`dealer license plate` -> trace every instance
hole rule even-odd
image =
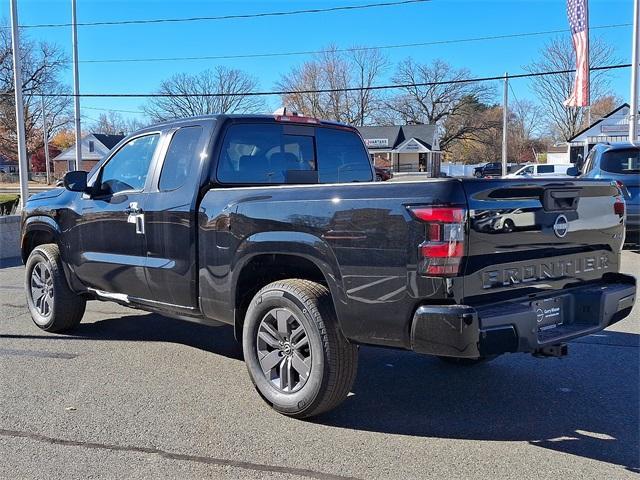
[[[563,298],[557,297],[532,302],[532,307],[536,315],[537,327],[538,331],[541,332],[555,328],[563,324],[564,318],[564,305]]]

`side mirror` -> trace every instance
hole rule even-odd
[[[87,192],[87,171],[70,171],[65,174],[63,178],[63,184],[66,189],[71,191],[78,192]]]
[[[577,177],[579,174],[579,172],[577,168],[575,167],[571,167],[567,169],[567,175]]]

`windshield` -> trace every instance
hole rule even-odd
[[[636,174],[640,173],[640,149],[629,149],[627,150],[615,150],[607,152],[603,156],[601,163],[601,169],[607,172],[619,174]]]

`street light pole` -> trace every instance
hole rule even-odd
[[[503,105],[503,115],[502,148],[502,174],[503,176],[507,175],[508,171],[507,164],[507,136],[508,106],[508,73],[505,73],[504,80]]]
[[[638,110],[638,69],[640,61],[640,36],[639,32],[640,14],[640,0],[634,0],[634,9],[632,54],[631,84],[630,99],[629,130],[629,141],[633,142],[637,140]]]
[[[41,96],[42,120],[43,135],[44,147],[44,151],[46,166],[46,177],[48,186],[51,183],[50,178],[50,169],[49,146],[49,138],[47,128],[46,117],[45,100],[44,93]]]
[[[77,36],[76,0],[72,0],[72,40],[73,62],[74,99],[75,133],[76,144],[75,147],[75,169],[80,170],[82,165],[81,146],[81,129],[80,110],[79,87],[78,49]]]
[[[24,109],[22,91],[22,81],[19,36],[19,28],[17,4],[17,0],[10,0],[12,39],[12,51],[14,72],[14,81],[16,120],[20,187],[20,205],[23,209],[28,198],[28,170],[25,133],[24,114]]]

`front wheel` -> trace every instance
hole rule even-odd
[[[62,332],[71,329],[79,324],[85,311],[86,300],[72,291],[68,286],[61,262],[58,246],[54,244],[45,244],[37,247],[31,252],[26,263],[25,289],[27,300],[27,305],[34,323],[43,330],[51,332]]]
[[[329,292],[325,286],[306,280],[290,279],[272,283],[260,290],[253,299],[246,314],[243,330],[243,352],[250,377],[261,396],[278,412],[297,418],[311,417],[335,408],[346,398],[354,382],[357,370],[357,348],[344,337],[339,327]]]

